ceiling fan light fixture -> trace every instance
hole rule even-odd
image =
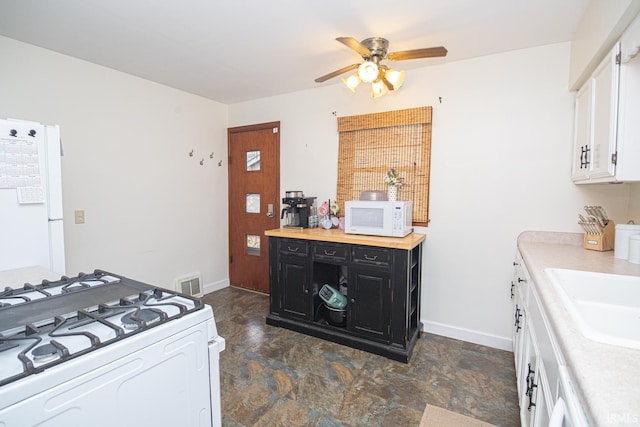
[[[358,75],[361,80],[367,83],[371,83],[378,79],[379,71],[378,65],[374,62],[367,60],[360,65],[358,69]]]
[[[376,98],[384,95],[388,90],[386,86],[383,81],[380,79],[372,83],[371,88],[371,96],[372,98]]]
[[[403,84],[405,79],[405,70],[399,71],[391,69],[387,69],[385,73],[385,77],[388,82],[392,85],[394,90],[398,90]]]
[[[357,73],[352,75],[347,78],[343,78],[342,80],[347,87],[353,92],[355,93],[356,89],[361,82],[362,81],[358,74]]]

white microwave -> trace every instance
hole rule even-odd
[[[413,201],[366,201],[357,200],[345,202],[345,232],[352,234],[359,234],[385,236],[394,237],[403,237],[413,232],[412,221],[412,217]]]

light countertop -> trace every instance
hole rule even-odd
[[[640,276],[640,266],[614,257],[614,251],[602,252],[587,250],[582,247],[582,234],[570,233],[524,232],[518,237],[518,246],[533,281],[536,292],[540,298],[545,316],[549,322],[571,375],[577,387],[584,411],[593,426],[640,425],[640,350],[605,344],[590,340],[583,336],[562,304],[559,296],[544,273],[544,268],[559,268],[617,274]]]
[[[416,233],[412,233],[402,238],[394,237],[373,236],[352,234],[348,234],[341,230],[337,229],[307,228],[303,229],[297,228],[288,228],[285,227],[266,231],[265,235],[272,237],[290,238],[297,239],[321,241],[339,243],[353,244],[393,248],[410,250],[425,240],[425,234]]]

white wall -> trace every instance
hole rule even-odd
[[[431,176],[430,227],[418,230],[427,234],[423,264],[422,320],[426,330],[510,350],[511,318],[509,292],[516,238],[523,230],[578,231],[577,215],[585,204],[602,204],[614,219],[626,218],[629,201],[629,185],[574,186],[570,180],[573,98],[567,87],[569,44],[565,43],[489,56],[408,71],[405,86],[399,91],[371,101],[363,87],[354,95],[339,82],[309,90],[229,106],[230,127],[277,120],[282,122],[281,145],[281,190],[302,190],[308,195],[325,199],[335,197],[338,135],[335,115],[342,116],[430,105],[434,108]]]
[[[225,105],[109,69],[0,36],[0,117],[10,117],[60,125],[64,151],[62,163],[65,238],[68,275],[100,268],[170,288],[176,277],[198,271],[202,272],[204,285],[228,284],[227,199],[226,139],[227,109]],[[73,210],[85,210],[86,223],[80,226],[73,223]],[[198,165],[201,158],[205,159],[204,166]],[[187,156],[192,149],[195,156]],[[223,166],[216,165],[222,159]]]

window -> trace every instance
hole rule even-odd
[[[428,211],[432,110],[431,106],[410,109],[345,117],[338,117],[339,145],[337,202],[342,205],[348,200],[357,200],[362,191],[371,190],[387,191],[384,176],[389,169],[395,168],[408,184],[398,191],[398,200],[412,200],[414,204],[413,217],[414,225],[427,226],[429,220]]]

